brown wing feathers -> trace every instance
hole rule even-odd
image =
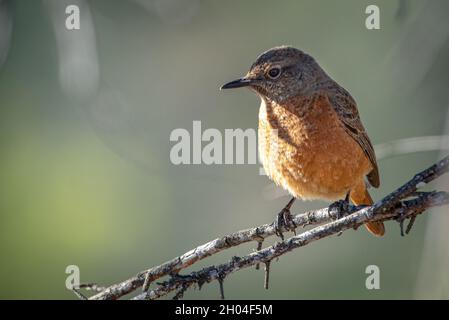
[[[379,188],[380,182],[377,163],[373,147],[369,138],[363,126],[359,116],[355,101],[354,100],[347,91],[340,87],[335,93],[328,97],[335,110],[346,131],[360,146],[372,164],[373,169],[367,176],[369,183],[374,187]]]

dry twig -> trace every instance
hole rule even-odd
[[[228,275],[239,270],[262,263],[266,265],[266,288],[268,284],[270,261],[292,250],[303,246],[320,239],[341,233],[346,230],[358,227],[369,221],[403,220],[410,218],[411,222],[407,228],[408,233],[417,215],[432,207],[445,205],[449,204],[449,193],[443,192],[416,192],[419,188],[449,171],[449,156],[418,174],[402,186],[371,206],[363,207],[348,206],[347,212],[339,212],[337,216],[342,218],[335,220],[335,212],[328,207],[293,216],[293,222],[298,226],[321,225],[285,240],[242,257],[235,257],[228,262],[215,266],[211,266],[186,275],[178,275],[178,272],[205,258],[222,251],[252,241],[261,242],[265,238],[275,235],[276,231],[273,223],[241,231],[213,240],[169,261],[144,271],[120,283],[111,286],[88,299],[94,300],[103,299],[118,299],[130,293],[143,286],[144,292],[138,295],[133,299],[156,299],[174,291],[179,291],[175,297],[180,298],[189,287],[196,285],[200,287],[205,283],[218,279],[222,297],[224,296],[222,283]],[[150,285],[156,280],[165,276],[172,276],[167,280],[158,284],[151,290]]]

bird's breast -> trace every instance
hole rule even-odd
[[[370,171],[370,164],[360,147],[344,130],[335,112],[326,97],[316,97],[299,98],[285,105],[281,105],[271,102],[262,101],[259,111],[259,127],[258,131],[259,153],[265,172],[274,182],[290,192],[293,196],[305,199],[337,199],[342,197]]]

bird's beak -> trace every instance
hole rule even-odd
[[[227,83],[222,86],[221,86],[220,90],[226,89],[230,89],[243,87],[250,86],[252,83],[253,85],[253,80],[245,78],[241,78]]]

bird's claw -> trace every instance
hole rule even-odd
[[[406,228],[406,230],[404,230],[404,222],[406,221],[407,217],[406,213],[404,210],[404,204],[401,202],[399,202],[396,207],[399,209],[398,218],[397,216],[396,220],[399,224],[400,230],[400,234],[403,238],[407,233],[408,235],[413,225],[416,218],[416,215],[412,216]]]
[[[277,236],[281,238],[283,242],[284,238],[282,230],[284,229],[293,232],[296,236],[296,230],[297,226],[294,221],[291,214],[290,209],[286,207],[279,212],[274,222],[275,232]]]
[[[334,217],[335,220],[337,220],[345,216],[345,215],[349,210],[349,201],[346,197],[345,199],[336,201],[329,206],[329,211],[332,217]]]

